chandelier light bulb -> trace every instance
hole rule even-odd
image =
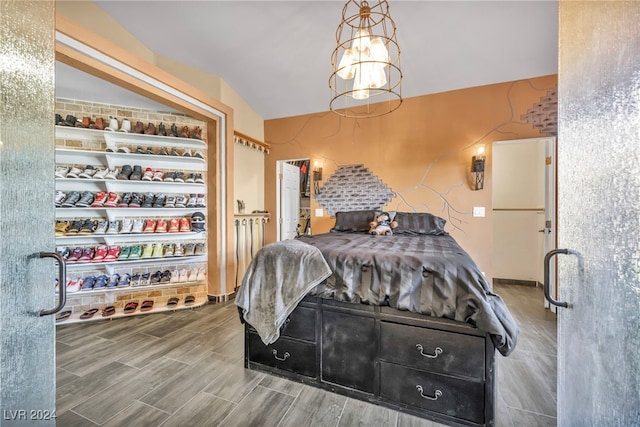
[[[368,52],[371,46],[371,40],[369,36],[369,30],[361,28],[356,31],[355,37],[352,43],[352,48],[355,50],[368,56]]]
[[[375,37],[371,40],[370,47],[370,55],[372,60],[385,63],[389,62],[389,54],[387,49],[383,41],[380,37]]]
[[[338,67],[337,74],[340,78],[347,80],[354,78],[355,72],[355,67],[353,66],[354,58],[352,52],[352,48],[347,48],[344,53],[341,59]]]

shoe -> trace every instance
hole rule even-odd
[[[103,118],[101,117],[99,117],[95,119],[94,128],[98,130],[105,130],[105,122]]]
[[[190,132],[189,127],[185,125],[181,127],[179,132],[178,133],[178,137],[186,138],[190,138]]]
[[[156,125],[150,122],[146,127],[144,130],[144,134],[149,135],[155,135],[156,133]]]
[[[117,175],[116,178],[119,180],[129,180],[131,173],[132,175],[133,170],[131,166],[129,165],[125,165],[121,167],[120,171]]]
[[[157,181],[162,182],[164,177],[164,173],[162,171],[156,170],[153,174],[152,181]]]
[[[97,235],[102,235],[106,233],[108,228],[109,222],[108,220],[99,220],[95,231],[94,234]]]
[[[169,151],[169,155],[174,156],[179,156],[179,154],[176,148],[171,148],[170,153]]]
[[[160,220],[157,220],[155,231],[157,233],[166,233],[167,231],[167,224],[166,220],[162,219],[158,219]]]
[[[130,260],[135,259],[139,259],[141,258],[142,250],[142,246],[138,245],[134,245],[136,246],[132,246],[130,250],[128,259]]]
[[[97,277],[96,276],[96,280],[93,289],[96,290],[102,289],[106,287],[108,282],[109,277],[106,275],[101,275]]]
[[[191,243],[186,243],[184,246],[184,256],[191,256],[195,255],[195,243],[193,243],[189,242]]]
[[[97,308],[93,308],[86,311],[78,317],[82,320],[86,320],[91,318],[100,310]]]
[[[66,262],[71,263],[77,262],[82,255],[83,253],[83,248],[81,247],[75,247],[70,253],[66,260]]]
[[[137,180],[137,181],[141,180],[142,176],[142,169],[140,165],[134,165],[132,171],[131,176],[130,174],[129,180]]]
[[[205,200],[205,195],[203,194],[198,194],[197,196],[196,203],[196,207],[206,207]]]
[[[120,288],[128,287],[130,284],[131,279],[131,275],[127,273],[120,277],[120,278],[118,282],[117,287]]]
[[[185,149],[185,151],[183,153],[183,157],[192,157],[191,151],[189,149]]]
[[[149,146],[146,149],[146,154],[153,155],[155,154],[153,147]]]
[[[90,207],[103,207],[105,202],[108,200],[108,193],[104,191],[101,191],[97,193],[96,192],[93,203],[91,203]]]
[[[160,279],[160,283],[165,283],[170,282],[171,277],[171,273],[170,270],[166,270],[161,274]]]
[[[65,177],[68,178],[79,178],[79,174],[80,174],[84,171],[81,169],[76,167],[72,167],[67,173]]]
[[[201,212],[194,212],[191,216],[191,231],[194,232],[204,232],[205,230],[205,217],[203,213]]]
[[[110,246],[106,255],[104,259],[106,261],[114,261],[118,260],[122,249],[121,246]]]
[[[170,233],[175,233],[180,231],[179,228],[180,221],[176,218],[172,218],[169,222],[169,226],[168,231]]]
[[[164,206],[166,208],[175,208],[175,203],[176,197],[171,195],[170,195],[166,197],[166,200]]]
[[[152,219],[147,219],[145,222],[145,226],[143,230],[143,233],[154,233],[156,228],[156,220]]]
[[[129,147],[123,146],[122,147],[118,147],[117,152],[118,153],[123,153],[127,154],[131,152],[130,151]]]
[[[164,181],[165,182],[174,182],[175,178],[175,172],[168,172],[165,174]]]
[[[165,147],[161,147],[157,154],[160,155],[168,155],[168,152],[166,148]]]
[[[67,293],[74,293],[79,291],[80,290],[83,283],[82,279],[73,279],[68,282],[67,287]]]
[[[120,234],[130,234],[132,231],[133,223],[133,219],[128,218],[124,218],[122,221],[122,227],[120,230]]]
[[[94,276],[88,276],[83,279],[83,281],[82,285],[80,289],[82,291],[91,290],[93,287],[95,283],[96,279]]]
[[[176,174],[175,175],[174,182],[178,182],[182,183],[186,182],[184,180],[184,172],[178,171],[174,173]]]
[[[188,272],[188,282],[195,282],[197,279],[197,269],[193,268]]]
[[[116,288],[120,278],[120,275],[117,273],[115,273],[110,276],[106,286],[108,288]]]
[[[131,247],[127,246],[123,247],[122,247],[120,252],[118,256],[118,260],[125,260],[129,258]]]
[[[193,157],[199,158],[203,160],[204,160],[204,155],[202,151],[197,150],[197,151],[194,152]]]
[[[107,200],[104,204],[104,207],[117,207],[120,201],[120,197],[117,193],[113,192],[109,192],[108,195]]]
[[[99,245],[95,250],[95,254],[93,258],[92,257],[91,262],[102,262],[104,261],[109,249],[109,247],[105,245]]]
[[[200,242],[195,245],[194,255],[201,255],[205,254],[205,244],[204,242]]]
[[[195,296],[191,295],[189,295],[185,297],[185,304],[186,306],[191,305],[195,303]]]
[[[74,207],[76,203],[80,200],[80,193],[76,191],[72,191],[67,194],[67,196],[60,206],[63,207]]]
[[[122,123],[120,130],[122,132],[127,132],[125,133],[131,132],[131,123],[129,119],[124,119],[123,118]]]
[[[141,121],[137,121],[132,131],[133,133],[140,134],[144,134],[144,125]]]
[[[164,257],[164,247],[162,243],[155,243],[153,247],[153,251],[151,257],[154,258],[160,258]]]
[[[203,178],[202,174],[198,173],[199,174],[195,174],[194,181],[195,183],[204,184],[205,182]]]
[[[142,274],[139,281],[139,285],[142,286],[146,286],[150,284],[150,274],[149,272],[145,272],[147,273]]]
[[[151,258],[153,253],[153,245],[149,243],[147,245],[146,243],[143,247],[142,253],[140,258],[142,259]]]
[[[71,225],[72,224],[68,221],[56,221],[55,228],[55,236],[57,237],[64,236],[68,231]]]
[[[184,218],[180,218],[180,224],[179,231],[182,232],[190,232],[191,230],[191,226],[189,218],[183,217]]]
[[[94,194],[88,191],[84,191],[86,192],[83,192],[79,200],[75,203],[75,207],[81,207],[83,208],[88,207],[92,204],[94,200]]]
[[[127,314],[129,314],[135,312],[138,306],[138,303],[136,302],[129,302],[125,305],[124,309],[124,313]]]
[[[186,205],[187,208],[193,208],[197,206],[197,195],[195,194],[190,194],[188,201]]]
[[[170,128],[170,131],[169,136],[176,137],[178,137],[178,131],[177,127],[175,123],[173,123]]]
[[[182,268],[179,272],[179,282],[187,282],[188,280],[188,273],[186,269],[184,268]]]
[[[83,224],[83,220],[75,219],[71,222],[71,223],[66,232],[67,235],[70,235],[79,233],[81,229]]]
[[[142,208],[152,208],[154,203],[155,196],[154,193],[146,193],[144,196],[144,200],[142,204],[141,205]]]
[[[96,231],[97,225],[97,220],[85,219],[79,231],[79,234],[92,234]]]
[[[158,193],[155,195],[155,199],[152,206],[154,208],[163,208],[163,207],[165,203],[166,195],[165,197],[164,193]]]
[[[138,208],[141,206],[142,199],[142,195],[138,193],[133,193],[131,199],[130,204],[129,202],[129,207]]]
[[[164,245],[164,256],[167,257],[173,257],[174,255],[174,250],[175,246],[173,243],[169,243]]]
[[[83,250],[82,254],[79,259],[78,257],[78,262],[88,262],[92,260],[95,254],[95,248],[93,247],[84,247]]]
[[[184,249],[183,244],[179,243],[177,243],[176,245],[175,243],[174,255],[175,257],[179,257],[184,256]]]
[[[150,278],[150,284],[159,284],[162,276],[162,272],[160,271],[156,271]]]
[[[105,151],[108,152],[116,152],[117,150],[117,146],[114,144],[107,142],[107,145]],[[109,130],[108,128],[104,130]]]
[[[131,233],[136,233],[134,234],[143,233],[145,222],[142,218],[137,218],[133,220],[133,223]]]
[[[93,179],[98,179],[102,180],[106,179],[106,175],[108,174],[110,170],[107,168],[100,168],[102,169],[97,169],[95,174],[93,175]]]
[[[162,136],[166,136],[166,129],[164,124],[162,123],[160,123],[157,129],[157,135]]]
[[[57,190],[56,192],[55,201],[55,205],[56,207],[60,207],[62,203],[65,199],[66,197],[66,193],[60,190]]]
[[[70,114],[68,116],[67,114],[65,121],[65,125],[68,126],[74,127],[77,125],[78,121],[76,117]]]
[[[198,126],[196,126],[193,131],[191,135],[192,138],[195,139],[202,140],[202,128],[201,128]]]
[[[67,319],[71,316],[72,312],[71,310],[66,310],[56,314],[55,318],[56,322],[61,322]],[[69,292],[68,289],[67,292]]]
[[[139,286],[140,284],[140,277],[141,277],[140,273],[136,273],[132,275],[130,281],[130,286],[135,287]]]
[[[153,176],[154,174],[153,169],[148,167],[145,171],[143,176],[142,177],[142,181],[152,181]]]
[[[132,193],[128,192],[126,193],[124,193],[120,202],[119,204],[118,202],[118,207],[129,207],[132,197]]]
[[[91,179],[95,175],[97,171],[93,166],[89,165],[88,164],[82,173],[78,174],[78,178]]]
[[[105,130],[110,131],[117,131],[119,130],[119,126],[117,118],[113,117],[110,117],[109,126],[105,128]]]
[[[186,183],[194,183],[195,178],[195,174],[194,173],[190,173],[185,180]]]
[[[107,180],[116,180],[117,178],[117,174],[118,174],[117,170],[113,169],[107,169],[107,172],[104,179]]]
[[[55,177],[60,178],[66,178],[66,176],[70,169],[68,168],[70,167],[62,166],[57,166],[55,170]]]
[[[106,232],[106,234],[112,235],[120,233],[119,232],[119,220],[111,220],[113,221],[109,221],[108,228],[108,229]]]
[[[175,206],[177,208],[185,208],[186,206],[187,198],[183,195],[178,195],[177,197],[176,195]]]
[[[115,314],[116,310],[115,306],[108,306],[103,309],[101,314],[103,318],[104,317],[108,317],[114,314]]]
[[[143,150],[142,146],[137,146],[135,152],[135,154],[145,154],[144,149]]]
[[[81,127],[86,128],[90,128],[93,122],[92,122],[90,117],[86,116],[84,116],[81,122]]]
[[[196,280],[199,281],[204,281],[205,279],[205,268],[203,267],[199,267],[198,270]]]
[[[69,247],[63,246],[58,246],[60,247],[56,247],[56,253],[58,253],[62,258],[66,260],[69,256],[71,252]]]

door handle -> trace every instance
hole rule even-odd
[[[39,315],[42,316],[54,314],[58,312],[65,306],[66,302],[66,263],[63,257],[57,253],[53,252],[40,252],[37,254],[38,258],[54,258],[58,263],[59,275],[58,273],[59,285],[59,298],[58,305],[52,309],[46,310],[44,309],[39,312]]]
[[[544,293],[545,297],[549,303],[559,307],[568,308],[569,306],[568,302],[563,302],[555,300],[550,294],[550,262],[551,258],[558,254],[569,254],[573,252],[567,249],[556,249],[550,251],[545,255],[544,262]]]

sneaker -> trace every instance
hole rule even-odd
[[[91,203],[90,207],[103,207],[105,202],[108,200],[108,193],[104,191],[101,191],[97,193],[96,192],[93,203]]]
[[[133,171],[132,167],[129,165],[125,165],[121,167],[120,172],[115,177],[119,180],[129,180],[130,177]]]
[[[167,257],[172,257],[174,256],[174,252],[175,246],[173,243],[169,243],[164,245],[164,256]]]
[[[151,273],[147,272],[140,276],[139,285],[141,286],[145,286],[150,284],[150,277]]]
[[[194,232],[204,232],[205,230],[205,215],[201,212],[194,212],[191,216],[191,231]]]
[[[157,233],[166,233],[167,231],[167,224],[166,220],[162,219],[158,219],[160,220],[157,220],[155,231]]]
[[[152,208],[154,203],[155,197],[154,193],[146,193],[144,196],[144,201],[141,205],[142,208]]]
[[[160,258],[164,256],[164,245],[161,243],[155,243],[153,247],[153,251],[151,257],[154,258]]]
[[[75,207],[81,207],[83,208],[88,207],[92,204],[94,200],[94,194],[88,191],[84,191],[86,192],[83,192],[79,200],[75,203]]]
[[[190,173],[185,180],[186,183],[194,183],[195,178],[195,174],[194,173]]]
[[[178,257],[179,256],[184,256],[184,249],[183,244],[179,243],[177,243],[176,245],[175,243],[174,256]]]
[[[156,284],[160,283],[162,276],[162,272],[158,270],[159,271],[154,272],[154,273],[150,278],[150,284]]]
[[[70,169],[65,176],[67,178],[78,178],[79,176],[83,171],[82,169],[75,167],[71,167]]]
[[[147,219],[145,222],[145,226],[142,232],[145,233],[154,233],[156,228],[156,220],[152,219]]]
[[[117,206],[120,207],[129,207],[132,197],[132,193],[128,192],[126,193],[124,193],[120,202]]]
[[[68,231],[71,225],[72,224],[68,221],[56,221],[55,228],[55,236],[57,237],[64,236]]]
[[[100,262],[104,261],[109,249],[109,247],[105,245],[99,245],[95,250],[95,254],[93,258],[92,257],[91,262]]]
[[[65,199],[66,197],[66,193],[60,190],[57,190],[56,192],[55,201],[55,205],[56,207],[60,207],[62,203]]]
[[[120,234],[130,234],[132,231],[133,223],[133,219],[128,218],[124,218],[122,221],[122,227],[120,231]]]
[[[186,205],[187,208],[192,208],[197,206],[197,195],[195,194],[190,194],[189,200],[188,201]]]
[[[118,288],[122,288],[130,286],[131,276],[131,275],[127,273],[120,277],[120,278],[117,285]]]
[[[204,281],[205,279],[206,272],[204,267],[199,267],[197,273],[196,281]]]
[[[93,287],[95,283],[96,279],[94,276],[88,276],[83,279],[82,284],[80,290],[82,291],[91,290]]]
[[[143,233],[145,222],[144,220],[140,218],[135,218],[137,219],[134,219],[132,228],[131,233]]]
[[[172,271],[171,274],[170,282],[173,283],[179,282],[179,271],[176,269]]]
[[[79,231],[80,234],[93,234],[95,231],[97,227],[97,220],[85,219]]]
[[[166,208],[175,208],[175,203],[176,197],[171,195],[167,196],[166,195],[166,200],[164,206]]]
[[[191,226],[189,218],[183,217],[185,218],[180,218],[180,224],[179,231],[182,232],[190,232],[191,230]]]
[[[130,255],[131,247],[127,246],[123,247],[122,247],[117,259],[120,260],[124,260],[128,259]]]
[[[106,234],[112,235],[114,234],[118,234],[119,232],[119,220],[113,220],[108,222],[108,229],[106,232]]]
[[[205,254],[205,244],[204,242],[200,242],[195,245],[194,255],[201,255]]]
[[[107,200],[108,201],[104,202],[104,207],[114,207],[118,206],[120,200],[120,196],[117,193],[113,192],[109,192],[108,195]]]
[[[113,169],[107,169],[106,175],[105,175],[104,179],[107,180],[116,180],[117,178],[117,170]]]
[[[55,170],[55,177],[60,178],[65,178],[67,174],[69,171],[69,167],[63,166],[57,166]]]
[[[157,181],[162,182],[164,177],[164,173],[162,171],[156,170],[153,174],[152,181]]]
[[[71,252],[70,248],[65,246],[59,246],[61,247],[56,247],[56,253],[58,253],[62,258],[66,260],[69,256]]]
[[[187,198],[183,195],[177,195],[175,201],[175,207],[178,208],[185,208],[186,206]]]
[[[82,255],[83,253],[83,248],[81,247],[75,247],[70,253],[66,260],[66,262],[71,263],[77,262]]]
[[[176,218],[172,218],[169,222],[169,226],[168,231],[170,233],[175,233],[180,231],[179,228],[180,221]]]
[[[106,220],[99,220],[95,231],[94,234],[99,235],[105,234],[107,231],[108,226],[110,221]]]
[[[90,179],[95,175],[97,171],[93,166],[89,165],[87,165],[85,169],[79,174],[78,175],[79,178]]]
[[[82,251],[82,255],[78,258],[78,262],[87,262],[91,261],[95,254],[95,248],[93,247],[84,247]]]
[[[148,243],[144,245],[141,256],[139,257],[142,259],[151,258],[153,253],[153,244]]]
[[[110,246],[106,255],[104,259],[106,261],[114,261],[118,260],[122,249],[121,246]]]
[[[97,277],[95,283],[93,287],[94,290],[104,289],[107,285],[109,277],[108,276],[103,274]]]
[[[142,195],[138,193],[133,193],[131,199],[131,200],[128,206],[130,207],[139,208],[141,204]]]
[[[107,174],[111,171],[107,168],[101,168],[97,170],[93,176],[93,179],[98,179],[102,180],[106,179]],[[114,178],[112,179],[115,179],[115,175]]]
[[[205,200],[205,195],[203,194],[198,194],[197,196],[196,203],[196,207],[206,207]]]
[[[142,167],[139,165],[134,165],[133,168],[132,172],[129,178],[130,180],[134,180],[137,181],[141,180],[142,174]]]
[[[184,246],[184,256],[190,256],[195,255],[195,243],[186,243]]]
[[[116,288],[120,279],[120,275],[117,273],[113,273],[115,274],[111,275],[107,283],[107,288]]]
[[[79,233],[81,229],[83,224],[83,220],[75,219],[74,219],[67,230],[66,234],[68,235],[75,234]]]
[[[184,173],[180,171],[176,172],[175,171],[175,175],[174,182],[178,182],[182,183],[186,182],[184,180]]]
[[[139,259],[141,258],[142,250],[142,246],[138,245],[135,245],[130,248],[129,256],[128,259],[130,260],[135,259]]]
[[[83,283],[83,279],[73,279],[68,282],[67,287],[67,293],[73,293],[78,292],[81,288]]]
[[[190,149],[185,149],[184,153],[183,151],[183,156],[186,157],[192,157],[192,154]]]
[[[75,191],[72,191],[67,194],[67,196],[60,206],[63,207],[74,207],[75,203],[79,201],[81,197],[79,192]]]
[[[170,270],[164,270],[166,271],[162,272],[160,279],[160,282],[163,283],[170,282],[171,277],[171,273]]]
[[[135,154],[145,154],[145,152],[142,146],[137,146],[135,152]]]
[[[200,151],[198,150],[194,152],[193,157],[199,158],[203,160],[204,160],[204,156],[202,151]]]
[[[155,195],[155,199],[152,206],[154,208],[161,208],[163,207],[165,203],[166,197],[164,194],[165,193],[158,193]]]
[[[153,147],[149,146],[146,149],[146,154],[150,154],[151,155],[155,154]]]
[[[168,152],[166,148],[165,147],[161,147],[157,154],[160,155],[168,155]]]
[[[169,172],[167,173],[166,173],[164,178],[164,182],[174,182],[175,178],[175,172]]]
[[[205,182],[203,176],[204,175],[197,173],[199,174],[195,174],[194,181],[195,183],[204,184]]]
[[[179,156],[179,154],[175,148],[171,148],[170,153],[169,151],[169,155],[174,156]]]
[[[146,169],[143,176],[142,177],[142,181],[152,181],[154,174],[153,169],[151,168],[146,168]]]
[[[140,273],[136,273],[132,275],[130,279],[130,286],[135,287],[140,285],[140,277],[141,277]]]
[[[184,268],[182,268],[179,272],[179,282],[187,282],[188,280],[188,273],[186,269]]]

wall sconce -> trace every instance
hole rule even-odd
[[[473,190],[479,190],[483,189],[484,185],[485,156],[485,148],[483,145],[479,147],[476,155],[472,157],[472,167],[471,171],[473,174]]]
[[[315,194],[319,194],[319,182],[322,181],[322,165],[323,164],[318,161],[314,161],[313,168],[314,190]]]

